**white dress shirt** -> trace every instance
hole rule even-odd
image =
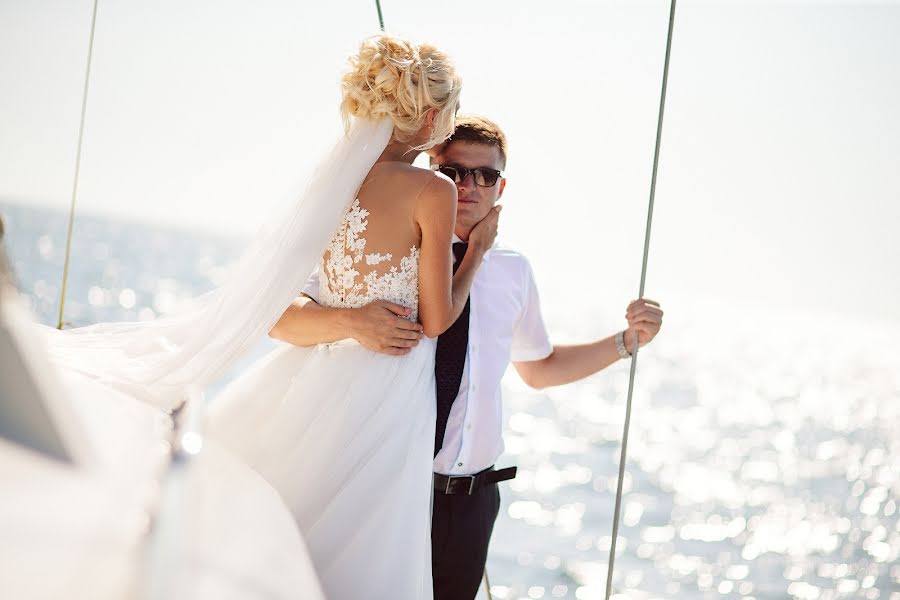
[[[511,361],[531,361],[546,358],[553,351],[540,310],[539,296],[530,265],[524,256],[496,243],[485,255],[473,282],[470,297],[470,314],[468,348],[459,392],[451,408],[442,448],[434,460],[434,472],[450,475],[465,475],[477,473],[493,465],[504,449],[502,437],[503,423],[501,391],[501,379]],[[310,277],[304,293],[318,300],[318,271]]]

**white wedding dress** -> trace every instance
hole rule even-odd
[[[256,363],[212,402],[208,434],[262,475],[281,494],[297,521],[328,599],[371,599],[416,600],[432,598],[430,527],[432,461],[435,420],[434,339],[425,338],[407,356],[391,356],[370,351],[351,340],[305,348],[283,345]],[[379,218],[362,208],[357,199],[345,215],[321,261],[320,303],[334,307],[357,307],[379,298],[413,308],[411,319],[416,319],[418,300],[418,249],[414,246],[402,259],[366,248],[365,230],[369,219]]]
[[[246,371],[216,398],[210,421],[213,438],[250,465],[277,489],[296,519],[329,599],[386,598],[404,600],[431,599],[430,508],[435,405],[433,372],[434,340],[423,339],[411,353],[401,357],[375,354],[350,341],[307,348],[281,346]],[[302,288],[318,261],[324,269],[322,303],[333,306],[356,306],[380,297],[417,309],[418,252],[415,248],[398,260],[389,254],[365,253],[365,212],[355,201],[362,183],[393,135],[391,120],[354,119],[348,133],[337,140],[314,171],[302,179],[302,191],[288,200],[262,227],[221,286],[181,306],[175,313],[147,322],[104,323],[62,331],[35,324],[34,331],[55,367],[166,412],[190,402],[190,389],[203,390],[225,374],[264,338]]]

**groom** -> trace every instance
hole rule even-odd
[[[432,522],[432,568],[435,600],[466,600],[476,596],[485,566],[489,542],[500,504],[497,482],[514,477],[514,469],[494,470],[493,465],[503,451],[500,381],[510,361],[528,386],[542,388],[573,382],[597,372],[629,354],[635,334],[641,347],[653,339],[660,329],[663,313],[655,301],[644,299],[632,302],[627,309],[628,330],[589,343],[574,345],[551,345],[541,313],[537,288],[527,258],[496,243],[485,253],[472,287],[469,302],[458,321],[438,339],[436,359],[437,419],[434,465],[434,504]],[[459,192],[453,252],[460,261],[467,249],[466,241],[476,226],[494,236],[499,212],[493,209],[505,190],[506,136],[494,122],[480,116],[459,117],[453,137],[432,155],[431,165],[455,181]],[[358,309],[322,308],[311,299],[318,291],[314,278],[306,289],[310,297],[298,298],[270,333],[273,337],[300,346],[352,337],[369,349],[392,354],[405,354],[422,339],[421,326],[403,318],[409,309],[380,300]]]

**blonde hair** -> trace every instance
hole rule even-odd
[[[445,141],[453,131],[461,87],[461,80],[448,56],[430,44],[415,44],[389,34],[380,34],[363,40],[358,54],[350,57],[350,70],[341,80],[342,98],[341,110],[345,126],[349,126],[350,117],[373,119],[390,118],[394,125],[394,139],[400,142],[410,142],[424,125],[426,113],[432,108],[437,109],[431,139],[415,149],[423,150]]]

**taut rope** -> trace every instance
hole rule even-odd
[[[673,29],[676,0],[671,0],[665,58],[658,117],[655,148],[648,210],[644,243],[642,267],[639,290],[639,298],[643,298],[644,293],[649,251],[649,245],[654,204],[661,139]],[[635,333],[633,342],[623,435],[619,465],[618,477],[611,545],[606,585],[606,600],[610,600],[612,588],[612,581],[621,507],[628,437],[629,432],[633,393],[638,351],[638,337]]]
[[[73,182],[67,233],[65,257],[60,299],[60,303],[57,329],[63,329],[63,316],[71,249],[71,244],[80,171],[83,138],[85,125],[85,121],[95,32],[98,0],[94,0],[92,14],[82,101],[79,130],[77,145],[74,178]]]

